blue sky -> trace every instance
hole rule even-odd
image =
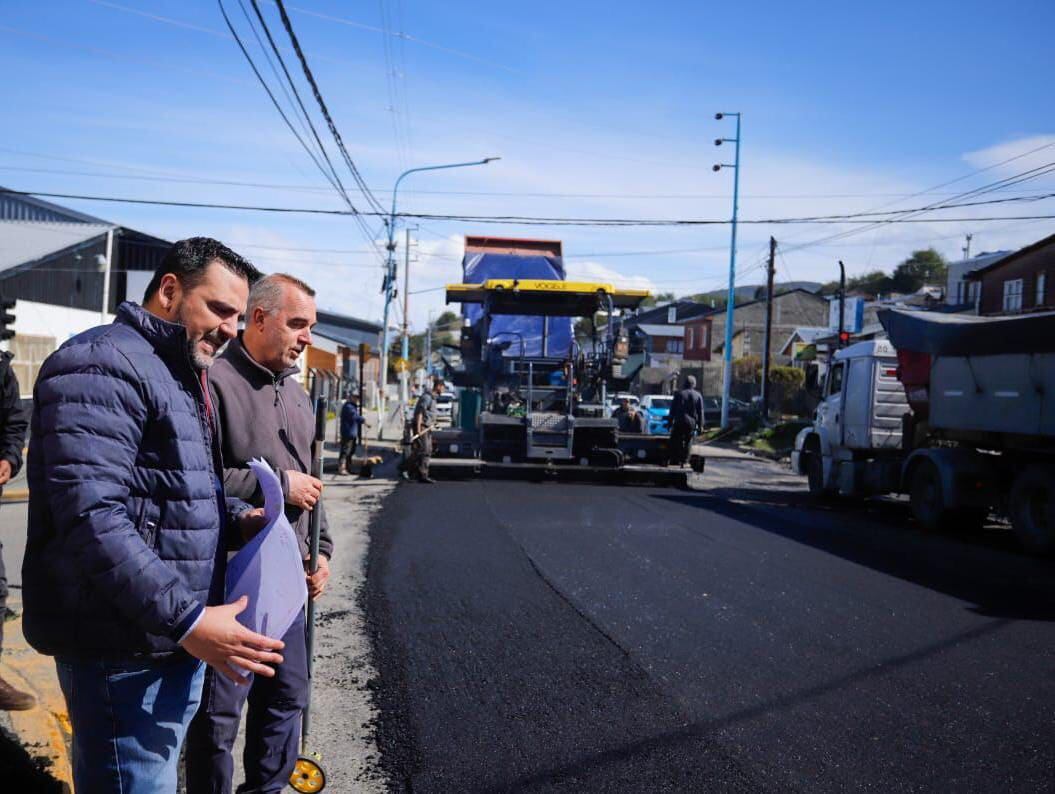
[[[1055,10],[1051,2],[796,3],[454,2],[298,0],[286,5],[341,133],[366,180],[386,204],[393,180],[404,167],[503,156],[488,167],[415,175],[404,182],[399,206],[407,211],[593,217],[725,218],[729,216],[732,172],[712,173],[711,164],[733,153],[713,147],[713,137],[732,135],[732,123],[713,120],[715,110],[744,113],[741,218],[771,218],[918,206],[1055,160],[1055,114],[1047,88],[1055,63],[1049,41]],[[0,65],[8,79],[0,114],[0,184],[22,189],[180,200],[332,208],[342,206],[267,100],[228,33],[216,3],[161,0],[66,0],[7,4],[0,26]],[[322,306],[363,317],[379,317],[381,268],[359,229],[348,219],[70,202],[71,206],[167,238],[209,233],[231,243],[267,269],[289,270],[317,284]],[[725,227],[605,229],[501,226],[431,221],[418,230],[412,292],[458,280],[461,236],[482,232],[563,239],[571,273],[682,294],[721,287],[727,276],[729,230]],[[1021,245],[1055,232],[1055,221],[935,222],[882,227],[825,245],[803,245],[847,227],[742,225],[738,253],[741,284],[761,281],[760,260],[770,233],[782,243],[777,278],[829,280],[841,257],[851,273],[895,265],[914,248],[932,245],[954,258],[971,231],[974,252]],[[957,211],[963,216],[1055,214],[1055,200]],[[306,99],[311,99],[271,2],[262,8]],[[416,327],[443,305],[441,290],[413,295],[410,315]],[[1051,147],[919,197],[910,195],[1050,143]],[[237,0],[224,3],[255,57],[260,55]],[[1021,195],[1055,189],[1050,175],[995,195]]]

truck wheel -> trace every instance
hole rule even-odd
[[[1015,533],[1026,550],[1034,554],[1055,554],[1055,466],[1032,465],[1025,468],[1014,481],[1010,494],[1009,513]]]
[[[949,523],[950,511],[946,508],[940,474],[936,466],[931,462],[924,460],[917,465],[913,472],[910,487],[910,499],[913,515],[923,528],[928,531],[941,529]]]
[[[809,492],[811,496],[816,499],[822,499],[829,495],[829,491],[825,488],[823,472],[823,459],[819,450],[807,452],[805,466],[806,470]]]

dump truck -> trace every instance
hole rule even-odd
[[[648,291],[618,289],[611,284],[513,276],[447,285],[447,303],[462,304],[465,324],[461,332],[461,366],[447,373],[459,391],[459,427],[433,433],[433,473],[438,476],[483,475],[631,482],[640,481],[685,484],[691,472],[668,465],[669,440],[666,436],[621,432],[607,396],[627,387],[632,373],[624,371],[629,345],[622,318],[648,298]],[[572,332],[574,318],[589,318],[593,334],[586,344],[576,344]],[[693,456],[691,471],[702,472],[703,457]],[[598,314],[606,318],[602,328],[592,326]],[[551,270],[563,276],[563,267]]]
[[[1008,517],[1022,545],[1031,553],[1055,554],[1055,313],[996,317],[985,317],[890,309],[878,313],[889,338],[858,342],[836,352],[829,366],[812,425],[798,433],[792,455],[792,469],[807,477],[810,492],[819,497],[837,494],[848,498],[907,493],[915,519],[926,529],[978,527],[994,511]]]

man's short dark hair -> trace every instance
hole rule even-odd
[[[251,286],[261,277],[261,273],[246,259],[215,239],[204,237],[193,237],[178,241],[167,251],[146,289],[143,302],[149,301],[159,290],[163,276],[168,273],[175,274],[184,290],[193,289],[204,277],[205,271],[212,262],[218,261],[229,270],[245,279]]]

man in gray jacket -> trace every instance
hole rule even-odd
[[[313,409],[308,395],[293,376],[299,371],[295,363],[311,341],[311,330],[316,322],[315,293],[307,284],[290,276],[275,273],[258,280],[249,295],[244,332],[230,344],[211,370],[210,379],[221,428],[225,490],[255,505],[264,504],[260,488],[246,462],[263,457],[280,476],[286,501],[285,512],[300,542],[303,557],[307,560],[311,510],[321,510],[322,483],[310,475],[311,447],[314,435]],[[286,786],[298,756],[301,714],[309,687],[304,620],[300,615],[284,637],[284,662],[273,679],[256,678],[247,691],[214,674],[207,681],[203,703],[188,736],[187,769],[187,794],[230,792],[233,775],[232,748],[237,734],[241,712],[248,695],[244,764],[246,781],[240,792],[279,792]],[[319,568],[313,576],[306,573],[310,598],[319,598],[327,583],[332,545],[325,516],[322,512]]]

